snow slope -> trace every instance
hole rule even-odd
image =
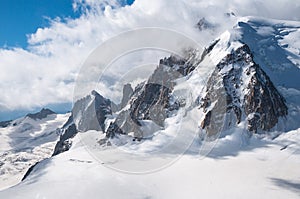
[[[253,137],[246,146],[239,133],[221,139],[210,155],[204,159],[190,151],[169,167],[159,171],[142,175],[123,173],[107,168],[115,162],[102,162],[93,158],[77,137],[73,148],[69,151],[41,162],[34,170],[33,174],[19,185],[0,192],[0,198],[91,198],[192,198],[263,198],[299,198],[300,192],[300,172],[298,168],[300,163],[300,129],[281,135],[273,140],[268,138],[260,139]],[[131,161],[121,159],[119,161]]]
[[[254,17],[245,17],[240,19],[232,31],[234,35],[238,35],[238,39],[242,42],[247,44],[253,53],[254,61],[260,65],[270,78],[271,80],[286,100],[288,108],[288,115],[286,119],[281,121],[274,130],[277,128],[286,130],[287,131],[299,128],[300,124],[300,47],[299,43],[300,33],[300,21],[290,21],[276,20]]]
[[[52,114],[44,118],[35,120],[27,116],[13,121],[10,123],[12,124],[5,128],[0,128],[0,190],[16,184],[20,182],[29,167],[42,160],[51,156],[59,134],[56,130],[59,127],[67,120],[69,114]]]
[[[296,21],[289,21],[275,20],[253,17],[244,17],[238,21],[238,25],[233,30],[240,32],[240,41],[246,43],[250,48],[254,55],[254,61],[262,67],[262,68],[268,75],[276,86],[280,86],[300,90],[300,81],[299,77],[300,73],[300,47],[298,39],[300,36],[300,22]]]
[[[276,87],[287,100],[288,115],[277,124],[286,128],[275,128],[266,134],[249,136],[246,132],[245,123],[243,121],[236,126],[224,132],[217,141],[211,143],[200,141],[193,131],[199,123],[201,115],[198,107],[178,111],[177,115],[166,119],[166,128],[153,133],[153,137],[137,142],[128,137],[121,135],[116,139],[110,141],[111,146],[100,146],[98,142],[102,134],[97,131],[88,131],[75,136],[70,150],[48,159],[42,161],[34,167],[30,175],[18,185],[0,192],[0,198],[273,198],[300,198],[300,144],[300,79],[299,58],[298,54],[299,47],[296,40],[299,33],[299,22],[288,22],[248,17],[239,20],[236,26],[222,34],[213,50],[210,54],[212,61],[216,64],[228,54],[245,43],[249,46],[255,60],[270,77]],[[197,68],[189,75],[177,81],[182,83],[173,90],[178,93],[182,92],[191,96],[191,104],[201,94],[206,78],[215,67]],[[155,151],[154,160],[126,158],[120,151],[136,155],[146,155]],[[166,163],[158,169],[151,170],[151,163],[160,163],[160,161]],[[134,173],[136,168],[143,169],[143,163],[148,172]],[[4,144],[9,148],[8,143],[10,138],[3,136]],[[176,132],[177,126],[182,120],[181,133]],[[151,126],[151,121],[144,122],[144,128]],[[166,144],[169,151],[160,150]],[[184,91],[185,88],[193,88],[188,92]],[[187,149],[184,154],[181,153],[183,149]],[[122,171],[117,168],[128,168]]]

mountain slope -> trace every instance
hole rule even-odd
[[[111,123],[106,133],[108,137],[114,137],[115,134],[127,134],[134,131],[134,137],[139,138],[143,138],[143,132],[141,132],[141,121],[149,120],[157,124],[158,126],[163,127],[169,112],[174,108],[169,105],[169,101],[172,96],[172,91],[174,86],[180,87],[180,83],[173,81],[185,76],[185,80],[190,83],[189,87],[192,89],[196,88],[200,91],[196,97],[202,100],[196,100],[203,110],[205,116],[201,120],[201,128],[204,129],[205,136],[217,138],[222,130],[226,131],[232,126],[243,124],[248,131],[249,136],[253,133],[259,133],[263,134],[275,128],[278,130],[284,130],[284,128],[278,129],[280,125],[279,122],[284,122],[288,114],[288,107],[285,98],[281,92],[284,89],[297,89],[300,84],[299,78],[300,74],[297,62],[293,63],[289,58],[298,56],[291,56],[291,52],[286,50],[280,45],[280,41],[291,32],[296,32],[298,27],[296,22],[286,22],[270,20],[268,23],[262,19],[249,17],[240,19],[232,29],[227,31],[214,41],[205,50],[201,56],[191,56],[191,52],[188,57],[178,60],[171,57],[161,60],[159,66],[147,82],[152,82],[153,77],[157,76],[156,81],[156,88],[147,83],[142,86],[140,93],[136,92],[139,96],[132,96],[133,100],[129,101],[129,108],[119,114],[114,123]],[[211,69],[210,76],[205,86],[206,90],[206,94],[201,93],[201,88],[204,85],[199,85],[199,81],[192,82],[189,79],[205,78],[205,74],[198,74],[204,67],[211,68],[200,64],[205,60],[209,60],[217,66]],[[176,76],[168,75],[168,70],[179,66],[187,67],[187,73],[177,70],[182,76]],[[159,85],[165,85],[169,91],[164,92],[160,90]],[[152,105],[158,105],[162,109],[160,111]],[[163,98],[162,102],[157,101],[158,96]],[[179,101],[174,103],[179,110]],[[149,106],[154,116],[149,115]],[[162,64],[168,69],[162,70]],[[169,82],[173,86],[168,86],[165,82]],[[194,109],[195,105],[192,104],[190,109]],[[260,52],[268,50],[268,54]],[[271,59],[273,63],[265,61]],[[189,93],[195,93],[191,89]],[[289,32],[288,29],[295,29]],[[294,106],[299,108],[299,104]],[[284,36],[281,32],[285,32]],[[297,124],[294,128],[298,128]]]
[[[60,133],[60,138],[56,145],[54,150],[53,155],[57,155],[70,149],[72,145],[72,139],[76,136],[78,132],[85,132],[89,130],[96,130],[100,131],[101,129],[104,133],[105,123],[107,116],[112,114],[112,108],[113,104],[110,100],[105,98],[95,91],[93,90],[90,94],[83,98],[76,101],[73,107],[72,112],[65,124],[59,129]]]
[[[298,89],[298,79],[295,77],[300,75],[297,61],[291,61],[290,57],[297,58],[297,55],[292,56],[290,51],[285,50],[286,46],[279,43],[293,32],[298,32],[298,22],[285,22],[248,17],[250,18],[241,18],[231,30],[226,31],[200,54],[197,50],[188,50],[185,57],[180,58],[173,55],[167,58],[161,59],[156,69],[147,81],[138,85],[134,90],[128,85],[124,87],[124,94],[120,110],[113,109],[110,100],[103,98],[99,98],[103,105],[88,102],[84,99],[79,100],[73,110],[76,114],[75,123],[79,131],[96,130],[101,130],[92,126],[100,124],[102,132],[106,133],[106,138],[99,143],[107,143],[107,139],[114,139],[116,135],[127,135],[134,140],[149,139],[155,140],[155,137],[163,132],[172,132],[171,123],[175,121],[174,115],[180,116],[180,111],[187,115],[191,112],[198,112],[195,117],[199,118],[199,124],[192,124],[199,126],[200,135],[206,139],[218,138],[223,131],[229,132],[230,129],[239,126],[244,129],[248,137],[255,133],[268,134],[275,130],[284,131],[288,129],[297,129],[299,126],[297,117],[300,105],[300,100],[286,101],[286,89]],[[103,110],[99,114],[102,118],[93,117],[88,109]],[[291,77],[292,81],[284,79],[290,72],[294,73]],[[192,97],[184,97],[182,93],[190,93]],[[86,128],[80,127],[87,120]],[[108,114],[112,116],[109,120],[105,120]],[[293,126],[286,124],[287,121],[292,122]],[[265,61],[272,60],[272,65]],[[182,96],[173,95],[177,92]],[[260,53],[267,50],[272,52]],[[207,62],[214,63],[207,66]],[[167,119],[171,124],[166,123]],[[95,120],[92,125],[91,120]],[[85,104],[80,102],[84,100]]]
[[[280,86],[300,90],[299,70],[300,66],[300,62],[299,45],[297,45],[297,41],[300,35],[300,22],[270,20],[251,17],[246,18],[242,18],[238,23],[236,30],[241,31],[240,40],[248,45],[253,53],[254,61],[262,67],[262,68],[270,77],[275,86]]]
[[[154,198],[203,198],[261,198],[286,198],[295,199],[299,198],[299,190],[296,186],[300,183],[298,177],[300,173],[298,168],[300,163],[299,151],[300,129],[281,135],[273,140],[252,138],[246,147],[241,147],[241,141],[237,137],[229,136],[225,139],[219,141],[209,157],[203,159],[195,154],[187,154],[170,166],[157,172],[149,173],[145,175],[130,174],[110,169],[116,162],[104,162],[94,158],[79,138],[75,137],[73,146],[69,151],[42,162],[36,167],[28,178],[17,186],[0,192],[0,197],[18,199],[39,197],[44,198],[55,198],[62,199],[68,197],[76,199],[88,198],[92,199],[101,197],[106,198]],[[115,154],[119,162],[123,160]],[[237,149],[241,152],[236,154]]]
[[[299,33],[300,22],[287,22],[249,17],[240,19],[233,28],[225,32],[205,49],[202,55],[196,50],[183,59],[173,56],[161,60],[149,80],[139,85],[134,89],[128,88],[120,109],[113,111],[109,100],[99,94],[84,98],[76,109],[77,116],[72,116],[62,129],[61,146],[67,146],[69,150],[40,162],[20,185],[0,192],[0,198],[30,198],[34,197],[63,198],[69,197],[76,198],[199,198],[261,198],[299,198],[300,154],[300,101],[298,56],[293,43],[283,44]],[[159,155],[160,163],[169,158],[176,160],[163,165],[154,165],[150,156],[154,154]],[[138,157],[145,175],[136,175],[137,161],[134,157]],[[93,113],[98,109],[101,115],[90,118]],[[95,97],[99,95],[102,103],[95,103]],[[100,145],[101,138],[106,140],[107,145]],[[81,125],[82,129],[77,132],[76,127]],[[97,129],[91,128],[94,124],[98,124]],[[68,146],[71,137],[73,146]],[[125,152],[132,156],[124,156]]]
[[[56,114],[48,109],[43,109],[39,112],[34,114],[29,114],[22,118],[10,122],[10,125],[4,128],[0,128],[0,143],[1,147],[0,156],[0,190],[5,187],[14,185],[20,182],[24,175],[31,166],[40,161],[51,156],[53,152],[55,144],[59,135],[57,128],[61,126],[68,116],[68,114],[60,115],[62,114]]]
[[[223,126],[228,129],[231,125],[238,124],[243,121],[246,120],[248,131],[256,133],[271,130],[278,122],[279,118],[287,115],[287,107],[284,99],[274,86],[267,74],[253,61],[253,56],[249,48],[245,43],[242,46],[235,49],[218,63],[207,84],[206,94],[200,103],[206,115],[200,126],[211,136],[215,135],[218,133],[215,126],[218,125],[215,121],[222,120],[225,122],[218,124]],[[214,85],[217,82],[221,82],[219,86]],[[226,106],[226,109],[223,108],[219,106]],[[219,117],[223,114],[223,118]],[[219,92],[223,90],[225,92]]]

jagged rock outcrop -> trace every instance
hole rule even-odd
[[[120,113],[114,122],[110,124],[106,132],[106,136],[109,138],[114,137],[115,134],[126,134],[134,132],[134,137],[141,139],[145,137],[141,129],[141,120],[150,120],[159,126],[163,127],[164,121],[169,112],[179,107],[178,103],[170,104],[170,96],[174,86],[175,85],[174,80],[182,76],[185,76],[195,69],[195,65],[193,64],[192,59],[189,60],[175,56],[171,56],[167,58],[161,59],[158,66],[154,72],[146,82],[137,86],[134,91],[130,100],[129,99],[130,108],[122,111]],[[191,53],[190,57],[195,55]]]
[[[107,116],[108,115],[112,114],[112,107],[111,109],[112,102],[108,99],[105,98],[95,91],[92,91],[91,94],[75,102],[71,115],[68,120],[63,126],[62,128],[58,129],[60,136],[60,138],[56,145],[54,150],[53,155],[56,155],[65,151],[69,150],[72,144],[72,139],[79,131],[84,132],[89,130],[93,130],[104,131],[105,125],[104,123]]]
[[[245,44],[223,58],[217,66],[209,79],[206,88],[206,94],[201,101],[201,106],[205,112],[205,116],[200,126],[207,131],[205,132],[210,136],[216,135],[223,128],[222,124],[226,127],[237,124],[244,120],[247,122],[247,128],[250,132],[257,133],[261,131],[268,131],[274,127],[277,123],[279,118],[287,115],[287,107],[285,103],[285,100],[277,90],[265,72],[261,69],[259,65],[254,62],[252,54],[248,46]]]
[[[70,124],[64,127],[61,129],[59,129],[60,133],[60,137],[58,142],[56,143],[53,154],[51,155],[53,156],[57,155],[61,153],[69,150],[72,145],[72,141],[71,140],[78,132],[74,123],[72,121]],[[69,120],[72,120],[72,116],[70,116]]]
[[[107,115],[112,114],[111,106],[111,102],[110,100],[105,98],[95,91],[92,91],[91,94],[75,102],[72,112],[74,123],[75,123],[78,130],[84,132],[90,130],[102,130],[104,133],[104,122],[106,118]]]
[[[133,87],[132,89],[131,84],[125,84],[123,87],[123,93],[121,102],[120,106],[120,110],[126,106],[131,97],[133,93]]]
[[[210,56],[216,65],[205,87],[206,91],[201,100],[197,101],[204,112],[204,116],[200,125],[207,135],[212,138],[223,130],[244,122],[247,124],[247,131],[254,133],[258,133],[271,130],[278,122],[279,118],[287,115],[287,107],[284,99],[273,84],[268,76],[259,65],[255,62],[251,51],[248,46],[242,42],[240,32],[234,32],[226,31],[219,38],[212,42],[210,46],[205,49],[201,56],[197,50],[188,49],[184,58],[172,56],[160,60],[158,66],[148,80],[140,84],[134,90],[129,83],[123,87],[123,97],[117,109],[110,100],[103,98],[93,94],[78,101],[73,110],[74,120],[76,126],[79,130],[84,131],[88,129],[101,130],[106,133],[106,138],[112,138],[118,134],[133,134],[134,137],[140,139],[145,138],[142,129],[143,121],[150,121],[163,128],[165,120],[171,112],[180,108],[182,102],[178,100],[172,100],[172,94],[175,84],[175,80],[182,76],[186,76],[188,81],[189,74],[193,75],[192,71],[202,62],[205,63],[207,57]],[[198,22],[197,27],[202,30],[211,27],[204,17]],[[108,126],[104,125],[107,114],[111,114],[118,111],[117,116],[110,119]],[[233,12],[228,14],[228,16],[234,16]],[[100,100],[93,101],[95,96]],[[103,107],[99,109],[95,109],[95,107]],[[79,115],[79,121],[75,115]],[[198,91],[196,96],[200,95]],[[188,107],[192,109],[195,107]]]

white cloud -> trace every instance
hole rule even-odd
[[[210,21],[221,26],[215,30],[214,34],[219,34],[234,23],[224,16],[225,12],[234,12],[237,16],[254,15],[282,19],[300,20],[300,1],[264,0],[235,0],[229,1],[213,0],[209,1],[199,0],[136,0],[132,6],[117,7],[117,1],[112,1],[113,8],[107,5],[107,1],[85,0],[75,0],[72,7],[85,13],[78,19],[53,20],[50,26],[46,28],[40,28],[34,33],[28,36],[28,48],[25,50],[20,48],[6,49],[0,49],[0,90],[1,94],[0,103],[0,108],[5,109],[14,110],[46,105],[50,103],[72,102],[74,81],[81,65],[93,49],[104,41],[118,34],[123,31],[141,27],[161,27],[174,29],[187,35],[195,39],[202,44],[206,43],[215,35],[203,32],[201,36],[196,30],[194,26],[200,18],[204,16]]]

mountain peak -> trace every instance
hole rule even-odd
[[[242,46],[232,51],[222,58],[220,62],[218,63],[207,84],[206,94],[202,101],[202,107],[205,113],[201,126],[209,136],[213,136],[217,134],[220,129],[225,128],[225,130],[234,124],[238,124],[243,121],[247,121],[247,130],[254,133],[271,130],[278,122],[279,118],[287,115],[287,107],[285,103],[285,100],[277,90],[268,76],[254,60],[250,49],[248,45],[244,44]],[[226,123],[215,123],[217,116],[220,120],[220,115]],[[215,82],[221,82],[219,86],[215,86]]]
[[[91,93],[92,96],[99,96],[100,95],[96,90],[92,90]]]
[[[30,113],[25,116],[35,120],[40,119],[46,118],[47,116],[52,114],[56,114],[55,112],[47,108],[42,108],[41,111],[40,111],[36,113]]]

